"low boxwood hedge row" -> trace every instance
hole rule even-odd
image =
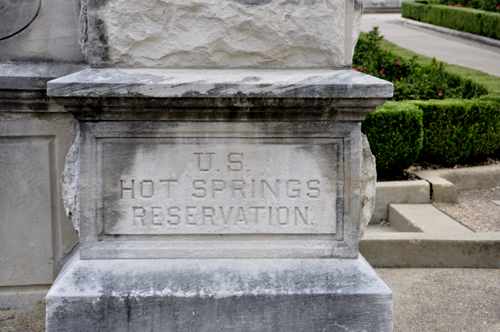
[[[490,12],[476,9],[436,4],[436,1],[404,1],[402,4],[402,16],[408,18],[448,28],[480,35],[496,39],[500,39],[500,13]]]
[[[381,175],[393,172],[396,170],[400,171],[405,169],[412,165],[417,159],[422,148],[423,126],[423,112],[415,105],[405,102],[392,102],[388,101],[384,106],[377,107],[376,111],[369,114],[362,125],[362,132],[367,136],[372,152],[376,157],[377,172]]]
[[[444,100],[426,100],[395,102],[390,101],[368,115],[362,126],[362,131],[368,138],[372,151],[376,158],[377,170],[381,176],[393,173],[400,173],[418,160],[444,165],[453,165],[457,163],[468,163],[479,157],[494,155],[500,148],[500,102],[493,100],[480,100],[446,99]]]
[[[377,170],[381,175],[401,172],[417,160],[431,162],[446,165],[469,162],[475,158],[496,154],[500,154],[500,78],[477,70],[444,63],[444,69],[448,72],[487,88],[487,94],[470,100],[458,99],[398,101],[390,101],[369,115],[362,125],[362,131],[367,135],[373,152],[377,159]],[[432,64],[433,59],[420,55],[384,40],[380,40],[380,49],[406,60],[414,59],[415,63],[427,66]],[[361,34],[360,39],[366,38],[366,34]],[[416,120],[421,117],[421,126]],[[420,142],[417,137],[423,138]]]
[[[473,100],[451,99],[444,100],[414,101],[411,103],[423,111],[423,147],[420,153],[420,160],[445,165],[453,165],[457,163],[467,163],[477,158],[492,155],[500,148],[500,104],[496,101],[490,101],[477,99]]]

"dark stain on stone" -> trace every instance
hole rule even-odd
[[[360,0],[355,0],[354,3],[354,10],[357,11],[362,11],[364,7],[364,2]]]
[[[93,42],[99,44],[92,48],[93,52],[91,59],[91,66],[94,67],[98,66],[102,63],[110,60],[108,53],[108,37],[106,31],[105,24],[101,19],[96,19],[95,29],[94,34]]]
[[[131,321],[131,314],[132,308],[130,300],[130,295],[126,295],[128,296],[125,299],[125,303],[127,311],[127,325],[130,325]]]
[[[108,0],[87,0],[91,2],[92,8],[96,8],[97,9],[105,6],[108,2]]]

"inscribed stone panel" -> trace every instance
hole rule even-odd
[[[337,178],[339,141],[334,139],[315,139],[313,144],[296,139],[234,139],[228,144],[226,139],[168,138],[130,138],[126,139],[102,139],[104,216],[104,232],[111,235],[173,234],[336,234],[336,200],[338,187]]]

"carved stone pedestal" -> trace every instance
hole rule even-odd
[[[80,134],[68,157],[64,176],[65,202],[80,233],[80,252],[61,274],[47,295],[47,331],[123,331],[128,330],[189,331],[392,331],[392,293],[358,252],[358,244],[370,215],[374,197],[374,162],[360,130],[360,124],[367,114],[392,95],[392,84],[349,70],[198,70],[90,69],[49,82],[48,92],[79,120]]]

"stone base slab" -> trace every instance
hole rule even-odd
[[[38,303],[43,301],[49,290],[50,285],[38,285],[36,286],[12,286],[0,287],[0,310],[12,310],[23,309],[28,308]]]
[[[293,331],[392,331],[392,292],[363,258],[353,259],[233,259],[80,260],[76,256],[63,270],[47,295],[47,331]]]

